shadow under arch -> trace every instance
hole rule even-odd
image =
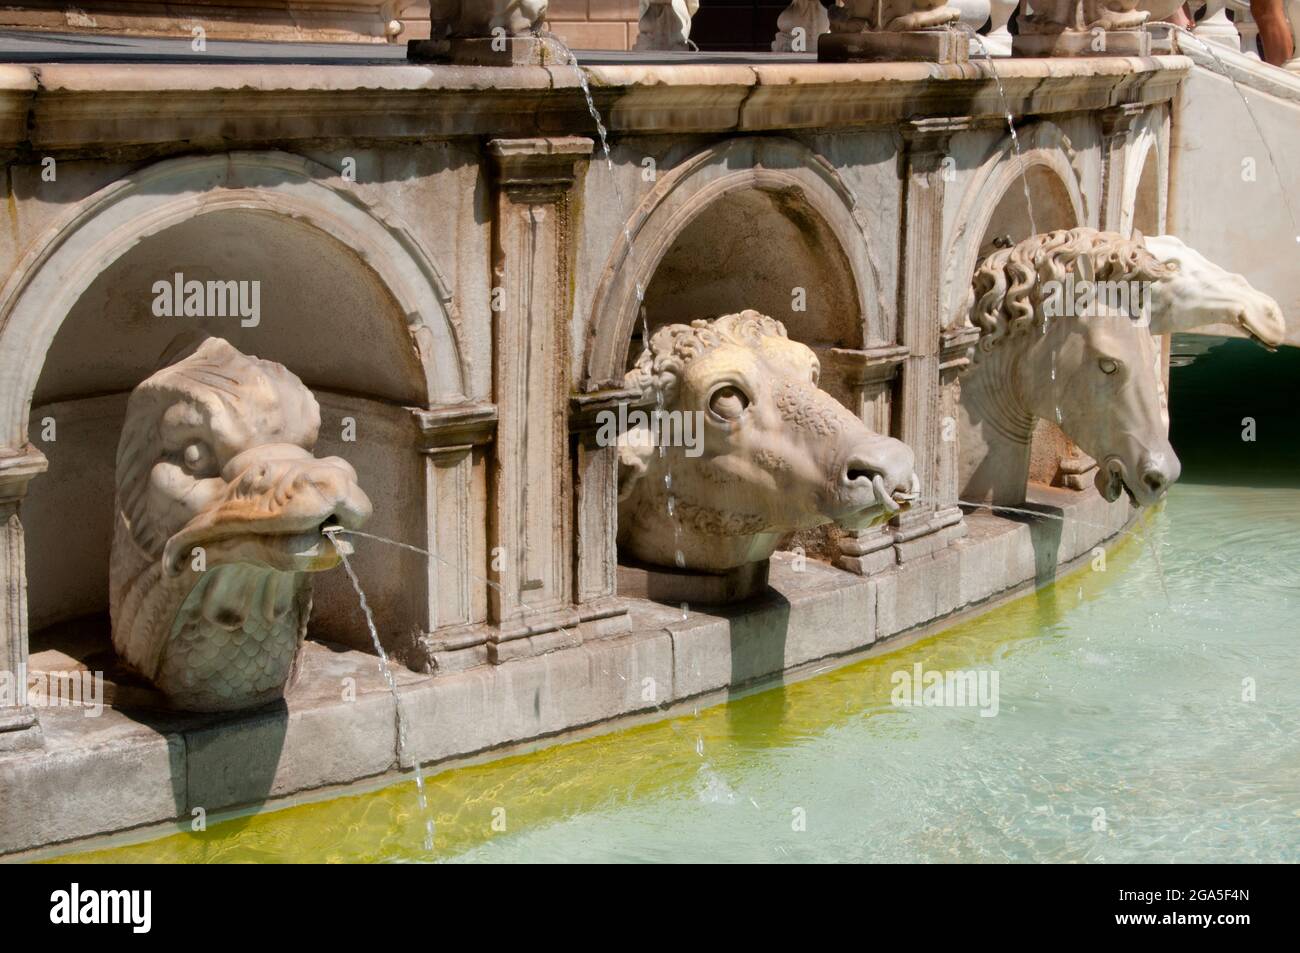
[[[102,188],[61,215],[19,263],[0,294],[0,447],[17,448],[24,446],[30,405],[46,356],[63,321],[95,279],[140,242],[195,217],[219,211],[260,211],[287,218],[325,233],[355,253],[398,304],[424,379],[424,403],[462,403],[465,385],[452,295],[446,282],[415,239],[388,210],[355,194],[333,171],[302,157],[280,152],[233,152],[166,160],[140,169]]]
[[[866,227],[859,217],[854,196],[827,161],[799,142],[781,137],[747,137],[726,140],[697,152],[662,176],[631,214],[625,230],[609,254],[593,297],[583,388],[589,392],[622,385],[628,353],[638,322],[638,290],[647,291],[666,256],[692,224],[730,198],[765,193],[781,213],[804,217],[805,227],[825,229],[851,280],[856,325],[851,341],[836,342],[844,346],[863,347],[865,342],[892,340],[892,332],[885,327],[886,309],[880,295],[880,283],[870,251]]]

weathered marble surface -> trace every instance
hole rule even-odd
[[[282,365],[247,357],[219,337],[189,345],[131,393],[118,450],[115,535],[111,557],[110,594],[114,647],[121,657],[153,683],[176,708],[199,711],[225,711],[255,706],[280,696],[290,679],[311,611],[311,574],[337,566],[340,557],[323,527],[359,528],[371,514],[371,502],[356,484],[356,473],[344,459],[313,457],[321,411],[310,391]]]
[[[1121,284],[1125,293],[1157,286],[1174,275],[1137,241],[1094,229],[1080,228],[1036,235],[988,256],[974,274],[971,319],[982,330],[973,365],[963,380],[959,421],[959,484],[963,501],[1016,507],[1024,500],[1030,460],[1030,443],[1036,419],[1052,421],[1086,454],[1099,462],[1095,486],[1111,502],[1125,491],[1141,506],[1157,502],[1180,474],[1180,465],[1168,438],[1159,398],[1158,351],[1138,309],[1100,303],[1104,286]],[[1076,311],[1075,285],[1096,290],[1094,300]]]
[[[625,380],[627,387],[641,390],[646,405],[664,415],[619,436],[619,550],[648,564],[717,572],[769,558],[785,535],[832,522],[849,529],[861,529],[893,516],[915,499],[918,487],[912,451],[900,441],[875,433],[819,386],[820,365],[811,348],[789,339],[782,323],[753,310],[659,329]]]

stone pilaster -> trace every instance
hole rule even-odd
[[[429,671],[455,671],[487,661],[487,552],[483,526],[486,509],[486,458],[496,431],[497,415],[494,404],[471,403],[458,406],[411,410],[418,435],[418,447],[425,459],[427,549],[435,555],[426,562],[428,602],[424,635],[420,640],[421,657],[411,661],[412,667]]]
[[[25,703],[26,673],[29,645],[24,533],[20,517],[20,502],[31,479],[48,468],[46,458],[36,449],[29,446],[17,452],[0,453],[0,577],[3,581],[3,601],[0,605],[0,751],[20,750],[38,747],[43,743],[35,710]]]
[[[1124,177],[1126,155],[1135,119],[1140,116],[1145,108],[1144,104],[1125,104],[1102,112],[1101,117],[1103,144],[1101,223],[1102,230],[1119,231],[1123,213]]]
[[[942,441],[944,395],[941,389],[942,313],[940,298],[943,234],[944,188],[943,162],[951,134],[969,127],[966,118],[915,120],[905,132],[907,149],[903,237],[901,242],[900,343],[909,351],[901,369],[898,437],[914,450],[921,487],[921,500],[894,520],[894,536],[899,562],[929,553],[963,533],[961,509],[942,494],[941,474],[949,464],[940,459],[956,454],[956,441]]]
[[[646,409],[649,403],[638,389],[612,389],[571,396],[570,402],[570,425],[572,458],[575,464],[575,526],[576,568],[574,599],[580,606],[608,603],[616,596],[617,580],[618,444],[607,439],[611,429],[602,427],[607,414],[617,421],[620,409]]]
[[[574,607],[573,516],[573,472],[555,462],[569,459],[568,329],[572,311],[571,290],[572,250],[569,202],[577,165],[590,157],[593,141],[583,137],[493,139],[488,146],[495,170],[495,219],[493,228],[494,310],[494,386],[498,417],[489,490],[489,623],[488,658],[495,662],[582,641],[576,627],[584,620]]]

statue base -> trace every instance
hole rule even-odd
[[[1017,57],[1032,57],[1151,56],[1151,36],[1145,29],[1117,31],[1068,31],[1045,33],[1018,34],[1012,38],[1012,56]]]
[[[572,61],[570,52],[556,40],[546,37],[525,35],[491,38],[475,37],[409,41],[407,48],[407,60],[453,65],[496,66],[500,67],[525,66],[570,65]]]
[[[763,560],[720,573],[713,573],[620,562],[617,568],[617,589],[620,597],[632,597],[676,605],[726,605],[743,601],[765,591],[768,585],[769,561]]]
[[[839,63],[852,62],[919,61],[945,64],[958,64],[966,62],[969,56],[969,39],[965,34],[949,29],[903,32],[833,32],[819,36],[817,48],[818,61]]]

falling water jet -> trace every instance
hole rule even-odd
[[[379,638],[376,625],[364,591],[343,547],[336,538],[337,534],[346,531],[341,527],[329,527],[322,531],[334,547],[357,594],[373,645],[378,655],[380,669],[394,700],[397,735],[397,755],[399,768],[406,759],[407,747],[406,719],[396,681],[392,673],[389,660]],[[434,848],[434,821],[429,809],[422,761],[413,758],[418,803],[425,825],[424,850],[431,853]]]
[[[635,248],[630,228],[627,204],[616,174],[608,139],[608,132],[593,97],[586,74],[573,50],[552,34],[549,34],[568,54],[589,113],[596,127],[602,153],[613,190],[624,237],[628,263],[635,276]],[[680,546],[681,527],[676,512],[675,499],[670,468],[665,467],[666,510],[674,532],[674,561],[678,568],[685,568],[685,558]],[[644,304],[645,290],[638,275],[635,281],[635,305],[640,319],[643,344],[648,347],[650,342],[650,331],[647,312]],[[656,387],[656,410],[660,413],[664,411],[662,390]],[[661,443],[658,449],[661,459],[666,455],[666,447]]]
[[[1008,127],[1013,150],[1017,160],[1029,218],[1031,235],[1038,233],[1026,168],[1014,120],[1000,75],[993,58],[983,38],[968,24],[958,22],[957,27],[969,34],[978,46],[993,76],[1004,116]]]

